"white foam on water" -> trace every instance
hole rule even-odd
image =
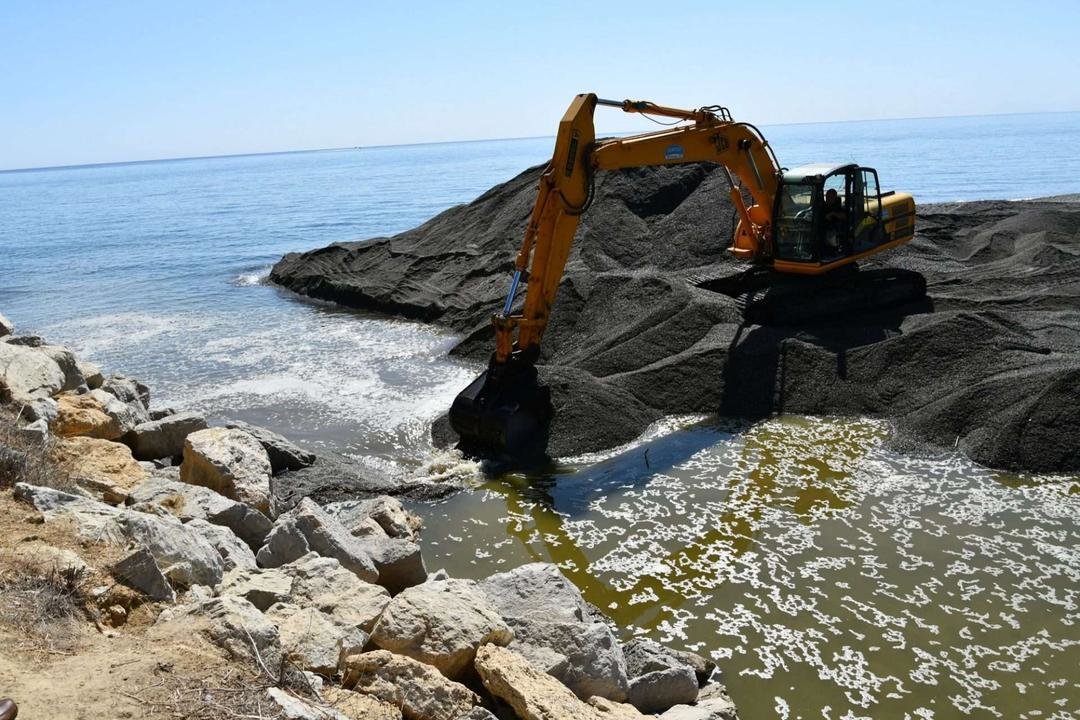
[[[722,663],[735,699],[752,703],[781,684],[796,686],[803,718],[820,697],[820,717],[932,717],[931,710],[919,704],[931,692],[941,716],[1009,716],[1056,707],[1080,708],[1080,682],[1069,674],[1080,658],[1080,527],[1080,501],[1071,478],[1026,478],[1015,487],[960,456],[911,457],[894,454],[883,448],[887,422],[781,417],[710,447],[640,483],[617,488],[589,502],[587,514],[561,518],[558,533],[529,533],[535,519],[529,514],[509,514],[522,541],[555,553],[549,537],[579,548],[573,568],[612,593],[594,598],[634,627],[638,607],[652,637],[662,641],[705,643]],[[1045,683],[1052,690],[1037,697],[1017,691],[1016,681]]]
[[[111,314],[87,318],[73,319],[51,324],[42,329],[42,333],[49,341],[66,343],[83,359],[92,360],[111,351],[145,345],[170,335],[177,337],[206,330],[209,326],[205,318],[191,314],[162,315],[132,312]]]
[[[285,427],[303,427],[307,433],[329,430],[348,441],[349,451],[389,455],[393,449],[407,457],[422,457],[430,452],[429,426],[478,372],[473,365],[447,358],[446,353],[457,339],[452,334],[411,322],[369,317],[299,303],[261,315],[258,307],[242,318],[226,311],[219,314],[116,314],[68,322],[48,329],[58,337],[79,338],[73,345],[83,358],[101,362],[107,372],[117,370],[141,378],[151,386],[153,402],[227,417],[242,411],[273,426],[276,416]]]
[[[420,466],[412,472],[412,476],[434,482],[448,482],[456,484],[476,484],[485,480],[481,463],[467,458],[458,451],[453,449],[441,449],[434,451],[424,458]]]
[[[667,436],[701,422],[707,420],[710,416],[703,414],[679,415],[667,416],[653,423],[635,439],[627,443],[607,450],[567,457],[558,458],[559,462],[569,465],[591,465],[611,459],[635,449],[650,441]]]
[[[233,280],[234,285],[242,287],[256,286],[265,284],[268,280],[271,266],[267,266],[253,272],[246,272],[238,274]]]

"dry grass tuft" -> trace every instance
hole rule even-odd
[[[267,690],[275,687],[284,689],[301,698],[309,700],[316,694],[302,672],[285,661],[274,678],[260,664],[231,663],[226,669],[196,677],[175,673],[170,663],[160,663],[154,674],[158,680],[127,695],[145,705],[149,716],[173,718],[179,720],[278,720],[285,717],[277,706],[267,696]]]
[[[7,410],[0,410],[0,487],[11,487],[18,482],[26,482],[33,485],[54,488],[68,493],[75,488],[75,482],[66,469],[50,457],[47,445],[32,441],[23,436],[16,422],[15,415]]]
[[[25,560],[4,561],[0,571],[0,621],[13,628],[19,628],[30,639],[48,651],[64,653],[71,651],[76,645],[89,611],[90,603],[85,573],[81,570],[41,566]]]
[[[143,702],[151,715],[182,719],[189,718],[203,720],[234,720],[238,718],[246,718],[263,720],[282,717],[266,697],[267,684],[248,670],[232,667],[215,676],[197,678],[177,676],[166,670],[158,671],[159,682],[132,692],[131,697]]]

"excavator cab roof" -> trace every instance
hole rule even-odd
[[[857,165],[849,163],[842,164],[826,163],[814,163],[783,170],[783,181],[786,183],[803,183],[814,178],[822,178],[837,172],[849,169],[855,169]]]

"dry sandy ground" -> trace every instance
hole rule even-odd
[[[68,720],[113,720],[120,718],[183,717],[195,710],[193,717],[215,717],[194,701],[202,687],[236,686],[241,671],[200,635],[174,623],[158,628],[152,624],[160,608],[152,604],[133,608],[125,625],[115,629],[94,621],[93,612],[51,622],[30,622],[13,610],[15,599],[9,587],[0,590],[0,695],[12,697],[20,707],[19,720],[61,719]],[[76,551],[91,567],[103,567],[117,551],[79,542],[63,523],[39,524],[34,510],[14,500],[6,489],[0,493],[0,570],[10,572],[13,557],[22,550],[47,544]],[[96,570],[84,581],[87,589],[111,584],[111,580]],[[134,598],[124,589],[114,588],[115,599]]]

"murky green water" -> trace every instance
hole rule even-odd
[[[704,422],[607,459],[586,458],[546,482],[514,478],[485,482],[434,507],[423,508],[429,567],[445,567],[455,576],[480,577],[536,559],[557,562],[589,599],[631,632],[713,656],[744,718],[1080,718],[1080,478],[1005,476],[954,457],[916,458],[885,450],[886,423],[785,417],[737,432]]]

